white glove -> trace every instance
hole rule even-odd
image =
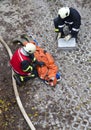
[[[71,35],[71,34],[68,35],[64,37],[66,38],[63,38],[67,41],[70,40],[72,36]]]
[[[60,37],[61,38],[61,32],[57,34],[57,41]]]

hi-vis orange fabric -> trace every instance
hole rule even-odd
[[[49,53],[45,51],[41,48],[38,46],[36,46],[36,52],[34,54],[37,60],[40,61],[44,62],[46,64],[41,67],[39,65],[37,68],[38,74],[40,78],[47,81],[50,86],[55,86],[57,82],[56,75],[57,71],[58,73],[58,69],[57,65],[56,65],[54,60],[50,53]],[[23,45],[27,45],[25,44],[30,43],[28,42],[24,42]],[[32,43],[36,45],[34,42],[35,41],[30,41],[31,44]]]

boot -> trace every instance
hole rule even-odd
[[[19,44],[19,42],[22,46],[25,41],[26,43],[26,40],[21,38],[16,38],[12,41],[14,44],[17,43]]]
[[[27,34],[22,34],[21,37],[22,38],[28,41],[28,42],[33,41],[33,40],[32,36],[28,36]]]
[[[19,86],[21,86],[22,83],[19,76],[15,74],[14,77],[16,81],[16,84]]]
[[[60,81],[61,79],[61,75],[59,71],[58,73],[57,71],[56,76],[57,81]]]

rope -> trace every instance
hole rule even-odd
[[[13,87],[15,95],[17,102],[18,105],[21,112],[24,117],[24,118],[26,121],[28,125],[31,129],[32,130],[36,130],[34,126],[28,116],[23,106],[20,98],[19,95],[17,88],[16,82],[14,78],[13,77],[14,73],[12,69],[12,79]],[[9,56],[11,60],[12,54],[12,53],[9,47],[6,42],[5,42],[1,36],[0,35],[0,40],[2,44],[3,44],[7,51],[9,55]]]

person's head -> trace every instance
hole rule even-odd
[[[33,54],[36,50],[36,46],[35,45],[31,43],[28,43],[23,47],[26,52],[30,54]]]
[[[63,7],[59,9],[58,14],[60,17],[61,18],[63,19],[69,16],[70,15],[70,11],[69,7]]]

